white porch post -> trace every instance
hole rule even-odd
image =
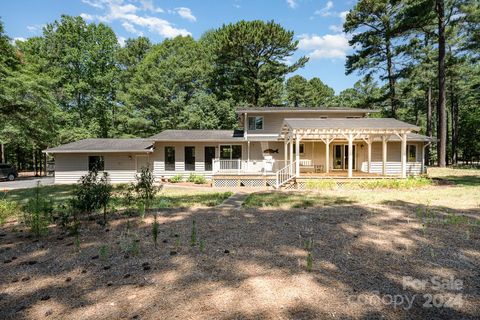
[[[348,178],[352,178],[353,174],[353,134],[351,133],[349,133],[348,138]]]
[[[325,140],[326,150],[326,157],[325,172],[328,173],[329,173],[329,165],[330,161],[329,159],[330,157],[329,152],[330,138],[328,138]]]
[[[401,176],[402,178],[406,178],[407,174],[406,172],[407,170],[406,165],[407,139],[407,134],[405,133],[404,132],[401,136]]]
[[[296,152],[295,159],[296,163],[295,168],[295,173],[296,177],[299,177],[300,173],[300,138],[297,134],[296,139],[296,143],[295,148]]]
[[[247,141],[247,164],[246,168],[247,172],[249,172],[250,166],[250,141]]]
[[[386,165],[387,159],[387,138],[386,136],[382,136],[382,175],[386,175],[387,171]]]
[[[289,150],[290,162],[290,166],[293,162],[293,138],[291,138],[289,142]],[[293,169],[291,165],[290,167],[290,170],[292,170],[288,173],[292,174],[293,173]]]
[[[369,139],[367,143],[368,160],[368,173],[371,173],[371,157],[372,145],[372,141]]]
[[[283,167],[285,167],[287,165],[288,161],[288,154],[287,141],[285,136],[284,145],[284,159],[285,163]]]

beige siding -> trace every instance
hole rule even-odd
[[[245,127],[248,134],[277,134],[280,132],[283,121],[286,118],[342,118],[359,116],[359,117],[364,115],[360,111],[358,114],[346,113],[332,113],[328,114],[310,113],[296,113],[292,112],[286,113],[273,113],[261,114],[252,112],[247,114],[248,117],[253,116],[262,116],[264,119],[263,124],[264,130],[248,130],[248,118]]]
[[[55,184],[70,184],[78,182],[79,178],[88,173],[88,155],[103,155],[105,163],[105,172],[108,172],[111,183],[127,183],[135,180],[136,172],[137,174],[136,158],[137,154],[55,154]]]
[[[215,157],[219,158],[219,146],[231,144],[238,145],[242,145],[242,158],[246,161],[247,155],[246,142],[242,141],[243,142],[227,142],[223,143],[217,142],[189,142],[161,143],[157,142],[155,145],[155,150],[151,156],[153,164],[153,168],[155,177],[160,179],[163,178],[169,178],[179,174],[186,178],[192,173],[203,175],[210,179],[212,171],[205,171],[205,163],[204,159],[205,151],[206,146],[216,147],[216,152]],[[191,146],[195,147],[195,171],[189,171],[185,170],[185,164],[184,150],[186,146]],[[171,146],[175,148],[175,170],[165,171],[165,146]]]

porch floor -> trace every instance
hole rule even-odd
[[[338,171],[332,171],[328,173],[301,172],[299,177],[296,179],[394,179],[399,177],[396,175],[390,175],[384,176],[380,174],[374,173],[370,173],[357,171],[353,171],[353,175],[352,178],[348,178],[348,172],[343,170]],[[226,179],[251,178],[255,179],[268,178],[275,177],[275,172],[264,173],[258,172],[250,172],[252,173],[244,172],[235,172],[230,173],[227,172],[223,173],[216,173],[212,175],[212,178],[217,179]]]

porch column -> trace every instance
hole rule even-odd
[[[250,166],[250,141],[247,141],[247,164],[246,168],[247,172],[249,172]]]
[[[295,162],[296,160],[295,169],[295,173],[296,177],[299,177],[300,173],[300,138],[297,134],[296,139],[296,143],[295,147],[296,153]]]
[[[281,167],[285,167],[287,164],[288,158],[288,154],[287,141],[285,137],[284,144],[284,158],[285,164]]]
[[[329,173],[329,165],[330,161],[329,159],[330,155],[329,157],[329,152],[330,138],[328,138],[325,140],[326,150],[326,157],[325,172],[328,173]]]
[[[289,142],[289,152],[290,160],[289,164],[292,164],[293,162],[293,138],[291,138]],[[290,171],[291,169],[290,174],[294,173],[293,172],[293,169],[290,165]]]
[[[407,143],[407,134],[405,133],[404,132],[401,136],[401,176],[402,178],[406,178],[407,174],[406,173],[406,161]]]
[[[368,171],[366,172],[371,173],[371,156],[372,146],[372,142],[369,137],[367,142],[367,146],[368,160]]]
[[[387,153],[387,138],[386,136],[382,136],[382,175],[386,175],[387,171],[386,171]]]
[[[348,178],[352,178],[353,174],[353,151],[352,153],[353,145],[353,134],[349,133],[348,136]]]

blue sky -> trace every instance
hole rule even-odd
[[[304,68],[296,72],[309,79],[316,76],[338,92],[351,86],[360,78],[356,75],[346,76],[344,67],[345,57],[351,50],[348,45],[348,37],[340,31],[345,14],[356,2],[348,0],[229,0],[13,0],[3,2],[0,16],[4,23],[7,35],[13,38],[26,38],[41,34],[43,25],[59,18],[62,14],[81,15],[89,22],[103,22],[109,24],[115,31],[120,43],[127,38],[142,35],[149,37],[153,42],[160,42],[165,38],[188,34],[197,39],[207,30],[219,27],[223,24],[243,20],[274,20],[289,30],[294,31],[296,39],[300,40],[299,47],[292,60],[303,55],[309,56],[310,60]]]

